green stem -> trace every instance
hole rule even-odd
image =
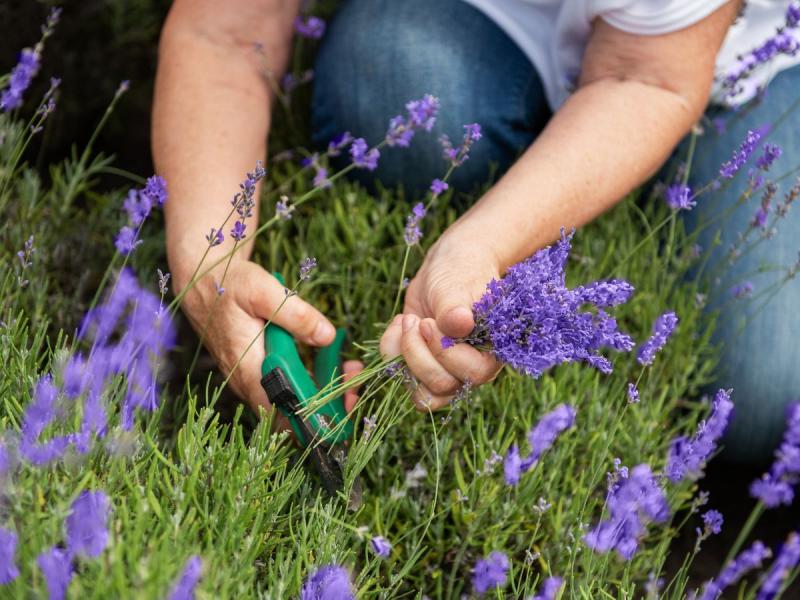
[[[738,535],[734,543],[731,547],[723,563],[724,566],[730,563],[739,552],[750,533],[757,522],[765,511],[765,506],[760,500],[753,509],[744,525],[740,530]]]

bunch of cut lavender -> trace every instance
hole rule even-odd
[[[537,378],[550,368],[561,363],[585,362],[604,373],[612,372],[612,363],[598,352],[607,346],[618,351],[630,351],[635,345],[631,337],[618,329],[616,320],[603,309],[626,303],[633,293],[633,287],[624,280],[597,281],[570,289],[565,283],[565,269],[574,233],[566,235],[562,229],[562,237],[558,242],[539,251],[531,257],[511,267],[502,279],[491,281],[481,299],[473,305],[476,327],[464,341],[478,348],[491,350],[500,361],[527,375]],[[453,340],[443,338],[443,345],[450,345]],[[591,306],[595,311],[583,309]]]

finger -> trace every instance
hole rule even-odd
[[[472,309],[473,298],[463,283],[439,282],[433,288],[430,293],[430,305],[439,329],[446,335],[453,337],[465,337],[472,331],[475,325]]]
[[[443,332],[439,329],[435,320],[428,318],[422,320],[419,327],[421,335],[425,340],[432,355],[445,369],[459,380],[464,382],[468,381],[472,384],[479,385],[492,380],[500,370],[501,364],[489,352],[481,352],[465,343],[460,343],[446,349],[442,345]]]
[[[402,314],[397,314],[382,335],[380,342],[380,351],[383,358],[388,360],[396,358],[402,354],[400,342],[402,335]]]
[[[432,394],[426,386],[419,384],[412,394],[412,402],[417,410],[421,412],[436,411],[448,406],[452,400],[453,394],[445,395],[438,395]]]
[[[361,361],[355,360],[351,360],[343,362],[343,380],[346,384],[351,379],[363,371],[364,365]],[[358,388],[348,388],[344,394],[344,403],[346,411],[350,413],[356,405],[358,398]]]
[[[461,382],[445,369],[433,356],[419,330],[420,319],[415,315],[410,314],[403,317],[402,328],[401,348],[403,356],[410,371],[417,379],[419,383],[423,385],[435,396],[444,396],[451,395],[461,386]]]
[[[284,328],[296,338],[304,343],[315,346],[326,346],[332,343],[335,336],[335,329],[328,319],[318,310],[297,296],[286,297],[286,289],[273,277],[260,269],[241,289],[247,290],[245,297],[240,300],[251,313],[267,321],[271,319],[276,324]]]

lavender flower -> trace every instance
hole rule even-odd
[[[246,225],[242,220],[237,220],[229,233],[230,237],[238,242],[242,241],[246,236]]]
[[[510,268],[503,279],[491,281],[481,299],[473,305],[477,327],[465,341],[479,348],[491,350],[500,361],[527,375],[537,378],[549,368],[562,363],[583,361],[605,373],[612,372],[611,362],[597,352],[605,346],[620,351],[630,351],[634,345],[632,338],[618,330],[616,320],[602,309],[625,302],[634,288],[622,281],[597,282],[571,289],[566,287],[564,270],[571,247],[572,234],[566,236],[562,230],[562,239],[554,245],[540,250],[533,256]],[[587,304],[596,307],[596,313],[580,310]]]
[[[780,55],[794,56],[800,48],[800,42],[792,30],[798,26],[797,14],[799,9],[795,2],[790,2],[786,13],[785,28],[781,27],[777,29],[774,35],[747,53],[738,57],[736,64],[731,68],[722,81],[723,88],[727,89],[727,96],[732,97],[745,90],[745,79],[758,68]]]
[[[133,189],[129,191],[123,203],[123,208],[127,215],[127,224],[122,227],[115,238],[115,246],[120,254],[127,256],[142,242],[138,237],[140,228],[154,207],[162,208],[168,197],[166,182],[162,177],[155,175],[147,179],[145,187],[140,190]]]
[[[374,536],[370,542],[370,546],[373,551],[379,557],[384,559],[389,557],[391,552],[392,545],[385,537],[381,536]]]
[[[449,188],[449,185],[445,182],[439,179],[434,179],[431,184],[430,190],[434,198],[438,197],[440,195]]]
[[[26,91],[33,79],[38,72],[40,65],[40,56],[38,51],[34,49],[26,48],[20,52],[19,61],[10,74],[8,86],[5,88],[0,96],[0,110],[7,112],[21,106],[24,92]]]
[[[205,237],[211,247],[219,245],[224,241],[224,235],[222,231],[211,227],[210,231]]]
[[[389,127],[385,137],[388,146],[408,147],[417,129],[422,129],[429,132],[433,128],[439,108],[439,99],[427,93],[422,99],[409,101],[406,105],[407,116],[397,115],[390,120]]]
[[[289,199],[287,195],[282,195],[279,200],[276,204],[276,216],[281,220],[291,220],[293,211],[294,211],[295,207],[289,204]]]
[[[118,233],[114,241],[117,251],[124,256],[126,256],[133,252],[136,247],[143,242],[137,238],[137,231],[129,226],[123,226]]]
[[[17,536],[13,531],[0,527],[0,585],[6,585],[10,583],[19,576],[19,571],[16,565],[15,560],[16,549],[18,541]]]
[[[698,598],[698,600],[716,600],[726,588],[738,582],[741,577],[749,571],[761,567],[763,561],[771,556],[771,551],[759,541],[756,541],[751,547],[745,550],[737,557],[725,565],[717,579],[708,581],[704,586],[702,594]]]
[[[309,16],[305,19],[299,16],[294,20],[294,27],[295,31],[299,36],[310,39],[320,39],[324,34],[326,29],[326,25],[325,21],[315,16]]]
[[[519,456],[519,451],[516,445],[512,446],[504,461],[504,468],[505,480],[508,485],[517,485],[522,474],[528,471],[553,444],[559,435],[574,425],[576,413],[574,408],[565,404],[560,404],[550,412],[543,416],[537,424],[528,434],[528,441],[532,451],[527,458],[523,459]]]
[[[317,266],[317,260],[313,257],[307,257],[302,260],[300,264],[299,273],[299,277],[300,281],[307,281],[310,277],[312,272]]]
[[[346,131],[333,137],[329,142],[327,150],[327,155],[330,157],[338,156],[344,148],[350,144],[354,139],[350,132]]]
[[[682,184],[673,184],[666,188],[665,193],[665,199],[669,207],[675,210],[688,210],[694,207],[696,203],[693,199],[692,191],[690,187]]]
[[[782,153],[781,147],[774,144],[769,143],[765,144],[763,154],[756,160],[756,165],[760,170],[765,171],[769,170],[774,161],[780,157]]]
[[[564,580],[559,577],[549,577],[543,581],[542,585],[537,594],[530,599],[532,600],[554,600],[564,584]]]
[[[193,600],[195,596],[195,589],[201,577],[203,563],[200,557],[195,555],[190,557],[186,563],[178,581],[171,588],[168,600]]]
[[[419,224],[426,214],[426,209],[422,203],[418,203],[412,208],[412,212],[407,217],[404,233],[404,239],[407,245],[411,246],[419,242],[422,236]]]
[[[376,169],[380,154],[379,150],[376,148],[369,149],[366,141],[362,138],[357,138],[351,143],[350,152],[353,165],[360,168],[364,168],[371,171]]]
[[[481,126],[478,123],[468,124],[463,126],[465,131],[461,145],[455,148],[447,135],[442,135],[439,140],[443,150],[444,159],[450,162],[452,166],[457,167],[464,163],[469,157],[469,153],[474,142],[480,140],[482,136]]]
[[[787,407],[788,419],[787,426],[781,446],[775,451],[775,460],[769,472],[764,474],[762,478],[754,481],[749,488],[752,496],[757,498],[769,508],[774,508],[781,504],[790,505],[794,497],[793,487],[800,481],[800,402],[794,402]]]
[[[37,383],[34,389],[33,400],[25,410],[21,429],[20,454],[30,463],[36,465],[44,465],[64,455],[69,443],[69,438],[65,436],[56,436],[45,442],[40,442],[39,438],[47,426],[57,418],[56,400],[58,395],[58,391],[50,376],[44,376]]]
[[[794,531],[789,536],[776,557],[761,586],[755,600],[770,600],[778,595],[782,591],[785,581],[790,574],[800,562],[800,535]]]
[[[651,337],[640,346],[637,355],[637,361],[641,364],[645,366],[652,364],[656,354],[659,351],[664,347],[678,323],[678,316],[673,312],[666,312],[658,317],[654,323]]]
[[[355,596],[348,571],[340,566],[332,564],[321,567],[307,579],[300,592],[300,600],[354,600]]]
[[[628,383],[627,390],[627,394],[628,402],[632,404],[640,402],[640,396],[639,391],[635,383]]]
[[[747,281],[740,284],[734,285],[730,290],[730,294],[736,299],[742,299],[751,296],[754,289],[752,282]]]
[[[503,553],[499,551],[493,551],[486,557],[478,560],[473,569],[473,574],[472,583],[474,591],[478,594],[483,594],[489,590],[504,586],[505,585],[510,564],[508,557]]]
[[[609,491],[606,501],[610,516],[607,520],[602,521],[584,536],[585,543],[594,550],[603,553],[614,549],[622,559],[630,560],[637,551],[639,540],[646,531],[647,525],[651,522],[661,523],[667,520],[670,513],[664,492],[647,464],[641,464],[631,469],[629,477],[623,477]]]
[[[723,525],[724,519],[721,513],[716,510],[712,509],[705,512],[702,517],[705,532],[716,535],[720,533]]]
[[[667,459],[666,474],[671,481],[678,482],[687,477],[697,477],[707,461],[716,449],[716,445],[727,427],[730,416],[733,409],[733,404],[730,399],[730,391],[720,389],[716,394],[713,404],[713,408],[708,420],[701,421],[695,434],[691,439],[681,436],[674,439],[671,443]]]
[[[443,349],[447,349],[452,347],[455,345],[455,341],[449,336],[444,335],[446,336],[442,336],[441,341],[441,345]]]
[[[92,558],[99,556],[108,544],[108,518],[110,509],[108,496],[103,491],[93,492],[84,490],[72,504],[70,513],[66,519],[67,544],[70,555],[80,555]]]
[[[63,600],[72,577],[73,572],[70,555],[67,551],[54,547],[49,550],[42,553],[37,557],[37,563],[44,576],[50,600]]]
[[[749,130],[746,135],[745,139],[739,147],[734,153],[731,159],[722,164],[719,173],[722,178],[732,179],[735,175],[749,159],[761,138],[761,134],[756,131]]]

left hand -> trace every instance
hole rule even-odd
[[[474,238],[462,238],[448,230],[429,250],[421,268],[410,283],[406,292],[403,313],[396,316],[382,336],[380,346],[383,357],[391,358],[401,355],[418,383],[411,398],[420,411],[435,410],[445,407],[467,380],[473,387],[491,381],[497,374],[502,366],[491,354],[479,351],[463,342],[447,349],[442,348],[441,340],[444,335],[454,338],[466,337],[475,326],[472,309],[473,303],[482,296],[489,280],[499,277],[498,261],[493,250],[476,242]]]

